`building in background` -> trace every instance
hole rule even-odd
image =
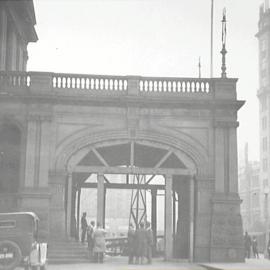
[[[265,3],[260,7],[258,27],[258,32],[256,35],[258,39],[259,51],[259,89],[257,94],[259,101],[260,144],[260,205],[264,207],[269,204],[269,196],[264,193],[269,188],[270,166],[270,149],[269,145],[270,139],[270,131],[269,127],[270,123],[270,17],[269,0],[265,0]],[[266,216],[266,211],[262,210],[261,213],[261,217],[265,224],[266,219],[269,214],[268,212]]]
[[[250,161],[248,155],[248,144],[246,144],[245,149],[245,157],[244,161],[239,167],[239,194],[242,201],[241,207],[241,211],[243,222],[243,227],[245,231],[252,232],[259,231],[263,230],[263,225],[262,214],[263,212],[261,200],[262,200],[262,195],[260,183],[260,163],[257,161]]]

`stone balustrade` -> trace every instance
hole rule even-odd
[[[120,95],[151,96],[155,97],[162,96],[201,99],[211,99],[215,98],[232,99],[236,98],[236,79],[227,79],[217,78],[213,79],[205,78],[184,78],[162,77],[121,76],[93,75],[35,72],[0,72],[0,92],[8,92],[17,89],[29,89],[30,93],[37,95],[43,93],[54,94],[63,96],[67,96],[108,95]]]

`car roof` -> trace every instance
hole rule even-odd
[[[6,213],[0,213],[0,217],[3,216],[12,216],[27,215],[32,217],[36,220],[39,220],[38,216],[33,212],[8,212]]]

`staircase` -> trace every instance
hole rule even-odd
[[[87,246],[86,244],[82,244],[73,240],[51,240],[50,242],[49,240],[48,251],[48,263],[51,264],[68,264],[85,263],[89,263]]]

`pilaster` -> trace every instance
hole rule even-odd
[[[6,55],[7,47],[6,49],[7,39],[7,16],[6,11],[0,2],[0,71],[5,71],[6,69]]]
[[[66,222],[65,209],[65,191],[67,176],[66,172],[62,171],[53,171],[55,172],[50,172],[49,176],[50,182],[49,180],[51,198],[50,203],[50,236],[53,238],[65,238],[66,234],[65,233],[66,229],[65,226]]]
[[[37,181],[36,177],[37,175],[36,170],[37,172],[36,159],[36,148],[37,142],[36,142],[38,135],[38,117],[31,115],[28,116],[27,129],[27,134],[26,149],[26,153],[25,174],[25,181],[24,186],[27,187],[32,187],[37,186],[36,181]]]
[[[210,254],[210,262],[244,262],[244,249],[243,236],[242,221],[240,213],[240,205],[241,201],[237,194],[232,194],[216,193],[212,199],[211,233]]]
[[[39,186],[42,187],[46,187],[48,186],[48,182],[49,162],[49,156],[51,133],[51,117],[49,116],[40,116],[40,151],[39,156],[40,154],[39,163]]]
[[[165,259],[168,260],[172,259],[173,253],[173,223],[172,216],[173,212],[172,205],[172,184],[173,178],[172,180],[172,175],[167,175],[165,181]]]

